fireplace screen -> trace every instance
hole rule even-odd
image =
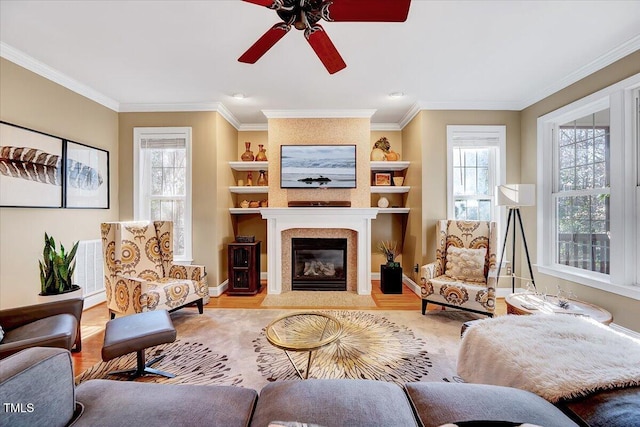
[[[346,290],[347,246],[347,239],[333,238],[292,238],[292,290]]]

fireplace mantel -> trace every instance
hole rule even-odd
[[[267,220],[267,244],[268,266],[267,294],[280,294],[282,290],[282,231],[290,229],[302,229],[321,228],[348,229],[356,231],[357,235],[357,292],[361,295],[370,295],[371,291],[371,220],[377,216],[379,209],[375,208],[350,208],[307,207],[303,208],[260,208],[261,217]]]

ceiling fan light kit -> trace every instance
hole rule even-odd
[[[407,18],[411,0],[243,0],[243,1],[266,7],[275,10],[278,15],[283,22],[275,24],[252,45],[237,61],[254,64],[293,27],[304,32],[304,36],[329,73],[333,74],[345,68],[346,64],[322,26],[318,23],[321,19],[330,22],[404,22]]]

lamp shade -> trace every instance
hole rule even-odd
[[[535,184],[504,184],[496,187],[496,205],[499,206],[517,207],[524,206],[535,206]]]

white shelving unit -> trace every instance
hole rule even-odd
[[[379,209],[378,213],[381,214],[394,214],[392,213],[406,214],[410,212],[410,208],[377,208]]]
[[[392,172],[406,170],[410,165],[410,161],[371,161],[371,172]],[[230,161],[229,165],[233,170],[246,172],[251,171],[268,170],[268,161]],[[371,186],[371,194],[399,194],[408,193],[412,187],[408,186]],[[230,186],[229,191],[234,194],[268,194],[268,186]],[[229,208],[230,214],[236,215],[259,214],[259,208]],[[392,214],[396,213],[403,214],[409,213],[410,208],[396,207],[380,209],[379,214]]]
[[[229,208],[230,213],[233,214],[259,214],[260,212],[260,208]]]
[[[371,171],[399,171],[407,169],[410,165],[410,161],[371,161]]]
[[[229,164],[232,169],[238,171],[251,171],[268,170],[268,161],[245,161],[247,162],[239,161],[230,161]]]
[[[409,186],[371,186],[371,194],[389,194],[408,193],[411,187]]]
[[[230,186],[229,189],[230,192],[236,194],[267,194],[269,186]]]

